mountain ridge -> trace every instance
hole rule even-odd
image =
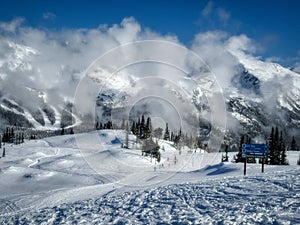
[[[289,138],[294,135],[299,135],[300,119],[300,75],[276,63],[265,62],[253,57],[249,57],[241,56],[239,52],[229,52],[232,56],[237,57],[238,61],[235,66],[228,86],[222,86],[227,112],[226,116],[228,121],[227,130],[234,134],[235,138],[242,133],[249,133],[254,137],[266,137],[269,132],[271,126],[279,126]],[[33,103],[29,103],[24,100],[24,96],[20,96],[16,88],[9,89],[9,87],[4,88],[0,95],[0,124],[16,126],[13,122],[14,118],[18,118],[19,126],[41,130],[53,130],[80,125],[82,118],[81,116],[72,111],[72,90],[65,93],[54,92],[52,87],[45,90],[36,88],[39,81],[34,77],[29,76],[24,84],[21,95],[26,92],[33,99]],[[10,76],[5,72],[16,73],[20,76],[24,73],[28,76],[28,71],[39,70],[39,68],[34,68],[30,63],[31,57],[38,57],[41,53],[30,47],[11,42],[7,42],[7,47],[10,53],[6,61],[1,59],[0,68],[0,79],[3,80]],[[97,107],[102,106],[110,101],[110,105],[116,105],[116,103],[126,105],[138,83],[138,78],[133,75],[129,75],[126,71],[123,75],[127,80],[118,79],[112,80],[106,84],[107,89],[103,89],[95,100]],[[208,122],[211,118],[209,115],[210,109],[203,90],[199,87],[189,91],[189,85],[187,80],[187,83],[179,82],[178,85],[185,88],[189,96],[184,96],[179,93],[175,95],[178,101],[185,101],[192,102],[197,109],[200,116],[205,114],[204,119]],[[80,76],[74,79],[74,71],[69,74],[65,74],[72,77],[74,84],[80,81]],[[97,73],[90,77],[94,82],[105,82],[97,79]],[[55,96],[60,96],[58,102],[49,101],[49,98],[55,99]],[[134,89],[132,93],[127,93],[128,87]],[[162,84],[161,88],[168,87],[168,84]],[[62,63],[59,67],[66,68]],[[70,122],[64,123],[65,118]],[[205,126],[207,130],[207,124],[205,121]],[[213,71],[214,73],[214,67],[211,65]],[[125,90],[123,86],[128,86]],[[173,91],[177,92],[177,90],[173,88]],[[138,110],[140,114],[143,111]]]

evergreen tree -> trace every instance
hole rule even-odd
[[[245,138],[243,134],[240,139],[239,151],[237,155],[233,158],[235,158],[235,162],[237,163],[245,161],[244,160],[242,157],[242,144],[245,144]]]
[[[268,143],[269,149],[269,161],[270,159],[269,163],[272,164],[274,164],[274,158],[275,152],[274,154],[275,149],[274,151],[275,147],[275,140],[274,142],[275,137],[274,132],[275,134],[274,127],[272,127],[272,128],[269,140],[269,145]]]
[[[5,149],[4,147],[3,150],[2,157],[5,157],[6,154]]]
[[[2,146],[2,141],[1,136],[0,134],[0,150]]]
[[[132,124],[130,131],[131,129],[132,134],[136,135],[136,124],[134,120]]]
[[[152,137],[152,128],[151,119],[152,118],[148,117],[146,122],[145,133],[145,138],[148,138]]]
[[[71,128],[70,133],[72,136],[74,133],[73,128]]]
[[[280,142],[279,131],[277,126],[275,129],[274,144],[274,159],[273,164],[278,165],[280,164],[281,151]]]
[[[282,130],[280,133],[280,153],[281,151],[280,164],[283,165],[288,165],[288,162],[286,152],[286,146],[283,139]]]
[[[65,131],[63,127],[61,130],[61,135],[64,135],[65,133]]]
[[[129,148],[129,129],[128,122],[126,122],[125,128],[126,132],[125,141],[125,148]]]
[[[12,143],[14,142],[15,132],[14,134],[14,130],[12,127],[10,131],[9,142]]]
[[[108,121],[105,125],[105,128],[103,129],[113,129],[113,126],[112,121]]]
[[[170,141],[174,142],[174,134],[172,130],[171,134]]]
[[[164,136],[164,140],[170,140],[170,136],[168,127],[168,123],[166,123],[166,127]]]
[[[136,128],[135,133],[137,136],[137,138],[140,138],[140,131],[141,123],[140,118],[138,118],[138,122],[136,124]]]
[[[9,142],[9,129],[7,126],[6,129],[3,135],[3,142]]]
[[[143,114],[141,119],[140,126],[140,130],[139,135],[140,139],[144,139],[145,137],[145,121],[144,116]]]
[[[297,165],[300,165],[300,155],[299,153],[299,158],[297,162]]]
[[[290,150],[294,150],[294,151],[298,149],[296,141],[294,136],[293,135],[291,143]]]

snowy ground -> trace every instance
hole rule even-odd
[[[142,157],[140,151],[134,148],[134,137],[130,136],[131,149],[120,149],[120,141],[124,140],[124,132],[106,131],[101,131],[75,136],[69,135],[28,142],[18,146],[5,145],[6,157],[0,159],[0,223],[5,224],[172,224],[180,223],[185,224],[300,224],[300,166],[295,165],[300,152],[288,152],[288,158],[290,162],[290,166],[266,166],[264,175],[260,173],[261,166],[257,164],[247,164],[247,176],[243,176],[243,164],[225,163],[220,163],[221,153],[188,152],[184,150],[181,154],[167,142],[159,142],[166,149],[162,153],[162,161],[159,165],[154,159]],[[94,136],[100,137],[101,147],[95,142]]]

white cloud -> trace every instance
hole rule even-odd
[[[93,29],[67,29],[55,31],[30,27],[23,24],[23,19],[19,18],[7,23],[0,22],[0,44],[2,51],[0,53],[0,88],[2,92],[10,95],[17,101],[31,106],[39,103],[40,99],[36,97],[33,97],[34,93],[26,88],[27,87],[37,91],[42,90],[47,93],[47,101],[53,104],[63,104],[65,99],[72,99],[78,83],[83,73],[90,64],[100,56],[106,52],[120,45],[146,39],[153,39],[170,40],[177,43],[177,37],[168,35],[164,36],[149,29],[143,30],[140,25],[135,19],[130,17],[124,19],[121,23],[110,26],[105,24]],[[20,49],[8,43],[17,43]],[[29,48],[36,53],[28,54]],[[46,19],[54,15],[49,14],[45,15]],[[24,69],[26,65],[30,69]]]

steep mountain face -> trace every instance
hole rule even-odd
[[[266,62],[253,58],[238,58],[238,62],[232,71],[230,84],[222,88],[227,111],[227,139],[236,140],[241,133],[247,133],[259,140],[263,140],[269,135],[271,126],[277,126],[282,130],[289,140],[292,135],[300,135],[300,75],[277,64]],[[34,49],[10,42],[1,42],[2,46],[6,52],[5,56],[0,54],[0,124],[24,127],[40,130],[51,130],[79,125],[83,118],[72,112],[72,100],[79,78],[73,75],[77,72],[61,64],[59,73],[69,78],[59,82],[60,89],[55,89],[55,81],[51,87],[44,84],[49,81],[42,81],[38,79],[39,69],[32,66],[31,61],[39,57],[40,53]],[[174,123],[170,127],[175,130],[182,126],[193,128],[189,130],[199,134],[205,139],[209,137],[213,125],[210,106],[202,83],[192,87],[189,75],[183,75],[180,79],[176,78],[176,86],[182,88],[182,92],[169,83],[147,80],[145,84],[139,83],[139,78],[132,74],[127,73],[109,80],[109,82],[99,79],[96,74],[90,77],[93,82],[101,83],[106,82],[105,86],[95,98],[97,119],[101,121],[110,119],[112,115],[120,121],[128,109],[131,118],[136,119],[137,115],[146,114],[163,118],[164,122]],[[143,93],[150,96],[148,89],[152,89],[152,93],[156,93],[159,97],[144,98],[133,106],[129,103],[134,100],[135,96]],[[167,95],[169,99],[164,99]],[[184,121],[181,125],[179,121]]]
[[[52,99],[59,99],[59,94],[52,89],[48,89],[42,86],[42,84],[46,85],[48,81],[40,79],[38,77],[39,68],[34,68],[31,63],[32,60],[39,57],[39,53],[34,49],[30,47],[21,45],[8,41],[6,41],[1,42],[1,47],[5,50],[5,54],[0,55],[0,85],[1,89],[0,94],[0,125],[2,125],[0,129],[5,129],[6,125],[39,130],[56,130],[62,127],[70,127],[79,122],[77,117],[72,112],[72,103],[68,100],[67,96],[62,93],[62,96],[66,97],[64,101],[56,101],[57,105]]]
[[[253,61],[245,61],[238,66],[237,72],[233,78],[231,88],[225,91],[226,100],[229,120],[237,122],[236,128],[236,132],[250,134],[253,138],[257,137],[260,142],[270,135],[270,126],[277,126],[281,129],[289,142],[292,135],[299,135],[300,121],[300,80],[297,74],[277,64],[251,60]]]

